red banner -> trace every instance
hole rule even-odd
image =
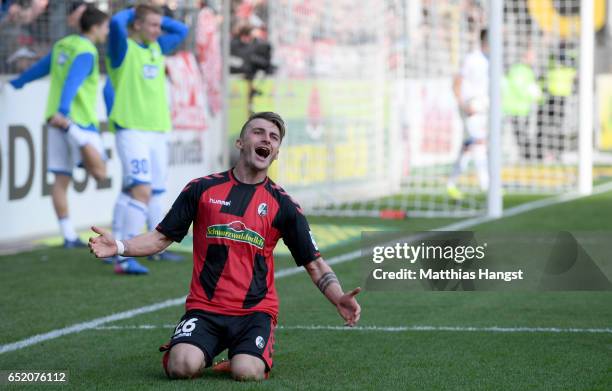
[[[222,67],[220,37],[220,17],[207,7],[205,7],[199,12],[196,28],[196,39],[197,59],[199,63],[211,112],[214,116],[222,109],[222,92],[221,87]]]
[[[182,51],[166,59],[166,67],[172,86],[170,93],[171,99],[171,116],[174,130],[195,130],[204,131],[207,127],[207,109],[205,93],[202,79],[198,65],[193,53]]]

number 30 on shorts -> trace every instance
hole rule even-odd
[[[199,318],[192,318],[188,320],[182,320],[177,326],[174,334],[175,336],[182,333],[191,333],[196,327],[196,322]]]
[[[146,159],[134,159],[130,161],[131,167],[131,173],[132,175],[143,174],[147,174],[148,172],[148,160]]]

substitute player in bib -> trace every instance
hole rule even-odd
[[[99,76],[98,59],[98,52],[95,46],[104,42],[109,32],[108,15],[92,6],[86,6],[80,19],[81,35],[72,34],[55,43],[51,52],[10,83],[14,88],[19,89],[28,83],[50,74],[50,88],[45,115],[48,125],[47,164],[48,170],[54,174],[55,179],[52,189],[52,198],[54,207],[64,239],[64,248],[86,247],[79,239],[69,217],[67,191],[74,165],[82,165],[97,181],[106,178],[105,154],[98,130],[99,125],[96,108]]]
[[[322,258],[311,235],[308,223],[301,209],[282,188],[267,177],[269,166],[277,157],[285,131],[284,122],[278,114],[265,112],[252,115],[243,127],[236,145],[240,153],[239,161],[232,170],[192,180],[187,184],[164,219],[155,230],[128,240],[116,241],[111,234],[97,227],[91,227],[99,236],[90,239],[90,250],[99,258],[121,253],[138,257],[161,251],[175,241],[181,241],[193,222],[193,239],[194,265],[189,294],[186,301],[186,312],[175,329],[163,360],[165,372],[171,378],[193,378],[199,376],[221,351],[228,349],[231,374],[237,380],[256,380],[266,378],[271,368],[275,326],[277,321],[278,301],[274,281],[274,267],[273,250],[281,237],[290,250],[297,265],[305,268],[312,280],[335,307],[348,326],[356,325],[360,317],[360,307],[355,298],[361,288],[345,293],[332,269]]]
[[[182,23],[162,15],[161,9],[150,5],[139,5],[134,8],[121,11],[112,17],[110,25],[109,50],[109,73],[114,91],[114,100],[110,114],[110,120],[116,132],[116,146],[122,163],[123,179],[123,194],[116,201],[122,204],[115,209],[120,212],[114,225],[120,227],[122,238],[128,239],[140,234],[148,219],[151,227],[157,226],[162,217],[162,195],[165,190],[168,159],[167,133],[171,130],[171,124],[166,83],[164,56],[177,48],[187,35],[189,29]],[[116,273],[145,274],[149,271],[132,257],[116,259],[115,268]]]

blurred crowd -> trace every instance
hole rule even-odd
[[[66,2],[43,0],[1,0],[0,13],[0,52],[0,73],[16,73],[22,71],[48,52],[53,42],[76,29],[77,23],[84,8],[84,1],[70,1]]]
[[[94,3],[103,10],[113,13],[127,7],[131,7],[140,2],[148,2],[162,8],[166,16],[176,16],[183,19],[191,25],[198,22],[186,20],[192,16],[196,18],[200,10],[207,9],[215,15],[218,13],[203,0],[178,1],[164,0],[150,0],[146,1],[128,0],[105,0],[93,1],[73,0],[61,1],[39,0],[0,0],[0,67],[0,74],[13,73],[19,73],[48,53],[54,42],[68,34],[78,32],[78,23],[87,3]],[[174,15],[179,7],[181,12],[179,15]],[[98,48],[103,52],[105,48]],[[179,3],[184,3],[181,8]]]
[[[77,23],[85,7],[86,2],[82,0],[54,1],[44,0],[0,0],[0,69],[0,73],[18,73],[29,67],[34,62],[49,52],[53,43],[63,37],[78,30]],[[267,41],[268,8],[266,0],[232,0],[232,20],[231,24],[232,40],[232,53],[239,62],[237,66],[233,67],[232,72],[245,74],[248,80],[259,70],[269,74],[274,70],[271,64],[271,47]],[[185,1],[157,0],[148,0],[153,4],[162,7],[166,16],[176,16],[191,24],[198,24],[204,29],[208,30],[208,36],[219,33],[221,28],[221,15],[220,8],[222,1],[191,0]],[[111,1],[110,0],[92,1],[101,8],[111,13],[139,2],[135,0]],[[195,42],[191,39],[190,43],[195,47]],[[195,20],[189,20],[193,14]]]

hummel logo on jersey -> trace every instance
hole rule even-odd
[[[225,206],[229,206],[231,205],[231,201],[219,200],[214,199],[210,198],[209,199],[209,203],[215,204],[219,204]]]

